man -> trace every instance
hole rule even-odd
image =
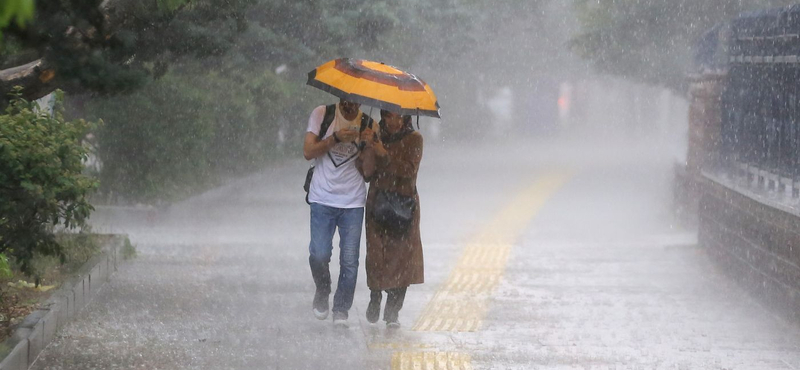
[[[312,310],[317,319],[324,320],[328,315],[331,284],[329,265],[333,249],[332,242],[335,230],[339,229],[340,243],[340,272],[332,310],[334,325],[347,327],[348,312],[352,305],[358,272],[360,244],[366,197],[366,188],[363,177],[356,166],[356,160],[361,151],[356,143],[363,126],[371,126],[372,120],[359,110],[361,104],[340,100],[333,113],[327,106],[318,106],[310,116],[303,150],[305,159],[315,161],[315,167],[307,198],[311,208],[311,235],[309,262],[316,287]],[[325,120],[329,126],[325,132],[320,132]]]

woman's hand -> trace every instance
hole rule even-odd
[[[366,143],[366,147],[374,149],[376,155],[381,156],[386,156],[387,152],[381,141],[379,136],[372,129],[366,128],[361,134],[361,141]]]
[[[377,155],[381,157],[385,157],[388,153],[383,144],[379,136],[376,135],[373,142],[372,147]]]
[[[372,148],[374,144],[375,136],[374,132],[372,129],[368,128],[361,132],[361,137],[360,135],[361,142],[365,143],[366,148]]]

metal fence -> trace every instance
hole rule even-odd
[[[772,190],[786,191],[797,197],[800,184],[800,110],[798,102],[800,95],[800,7],[791,7],[746,15],[732,21],[728,33],[728,49],[727,82],[721,97],[721,165],[730,172],[746,177],[756,184]]]

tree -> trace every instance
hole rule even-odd
[[[244,15],[251,0],[157,0],[157,6],[135,0],[65,0],[65,1],[37,1],[34,18],[25,25],[15,23],[3,28],[3,39],[0,54],[0,78],[0,96],[4,96],[16,85],[23,85],[23,98],[32,99],[41,97],[59,87],[74,93],[86,90],[102,93],[113,93],[132,90],[141,86],[151,79],[163,75],[176,57],[184,55],[204,56],[225,53],[231,40],[244,28]]]
[[[31,272],[30,262],[36,254],[62,256],[61,247],[56,241],[53,231],[57,228],[73,229],[83,227],[92,209],[87,199],[88,194],[97,186],[96,181],[82,174],[86,150],[81,142],[93,124],[82,120],[65,121],[62,115],[60,92],[57,97],[54,114],[42,111],[37,104],[21,98],[21,91],[17,90],[4,115],[0,115],[0,253],[14,257],[24,273]]]

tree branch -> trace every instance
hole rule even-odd
[[[6,69],[0,71],[0,92],[7,93],[13,91],[13,86],[21,86],[24,99],[31,100],[38,99],[54,91],[57,87],[55,80],[56,75],[54,69],[49,67],[48,63],[42,59],[41,59],[19,66]],[[4,106],[7,105],[9,98],[6,94],[0,97],[0,105]]]

